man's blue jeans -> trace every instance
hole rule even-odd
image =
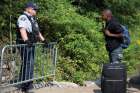
[[[123,55],[123,50],[121,46],[117,48],[110,52],[109,53],[109,57],[110,63],[120,63],[122,61]]]

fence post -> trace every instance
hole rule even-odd
[[[54,65],[54,73],[53,71],[54,75],[53,81],[55,81],[55,75],[56,77],[55,73],[56,75],[56,69],[57,57],[57,48],[54,48],[54,61],[53,59]]]

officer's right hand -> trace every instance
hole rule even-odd
[[[29,41],[31,40],[27,40],[26,39],[25,44],[27,44],[28,47],[32,47],[33,46],[33,42]]]

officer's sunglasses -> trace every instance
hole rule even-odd
[[[32,8],[32,10],[37,11],[37,9]]]

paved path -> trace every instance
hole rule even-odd
[[[81,87],[71,88],[73,87],[68,88],[54,87],[41,87],[37,89],[38,88],[33,89],[34,93],[101,93],[101,91],[99,87],[97,86],[90,86],[88,87]],[[140,88],[138,87],[136,88],[130,88],[126,89],[129,91],[126,93],[140,93]],[[22,93],[22,92],[15,90],[17,91],[9,92],[8,93]],[[0,92],[1,93],[6,93],[8,92]],[[0,89],[0,90],[4,90],[2,89]],[[8,90],[7,88],[6,90]]]
[[[98,88],[95,89],[94,87],[85,87],[71,88],[65,88],[51,87],[43,87],[45,88],[33,89],[34,92],[32,93],[101,93],[100,89]],[[8,92],[0,91],[0,93],[23,93],[19,90],[15,90],[11,92]]]
[[[81,87],[77,88],[44,88],[36,90],[35,93],[101,93],[100,89],[95,89],[92,87]]]
[[[101,93],[101,92],[100,88],[96,87],[80,87],[78,88],[45,88],[37,89],[36,88],[35,93]],[[129,88],[127,92],[128,93],[140,93],[140,91],[137,89],[133,88]]]

